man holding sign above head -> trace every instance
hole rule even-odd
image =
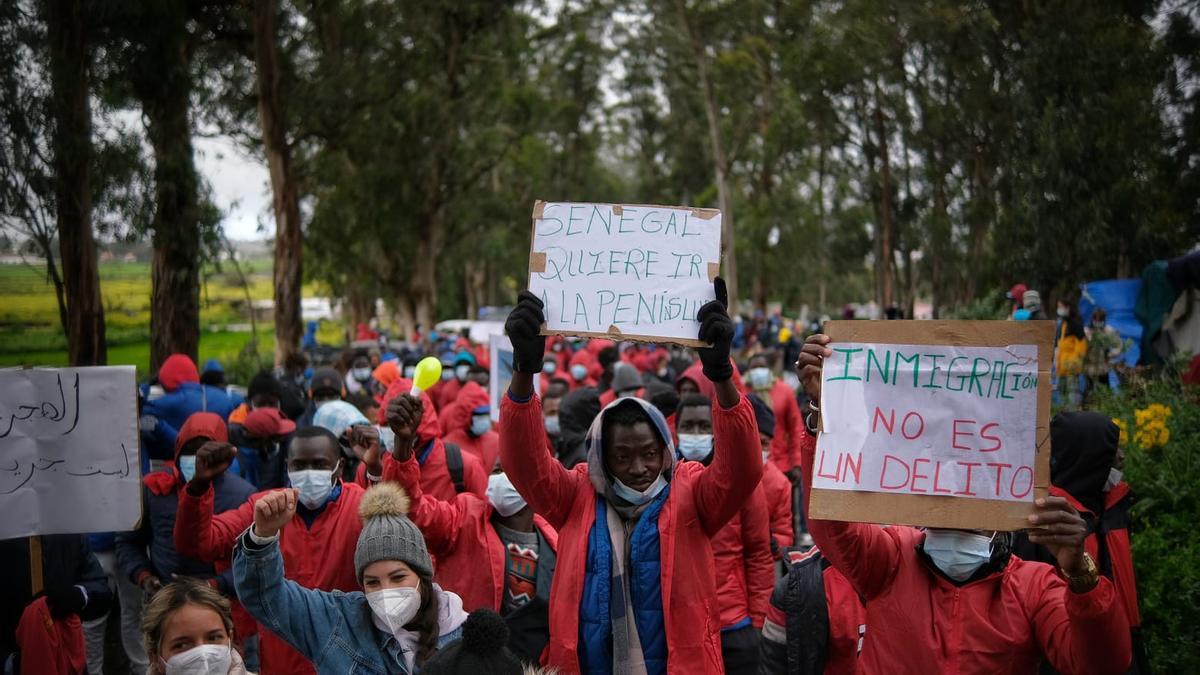
[[[542,662],[565,673],[723,673],[719,608],[710,540],[752,494],[760,480],[762,468],[757,427],[751,406],[733,384],[729,353],[734,327],[726,311],[723,280],[716,280],[717,299],[698,308],[690,335],[664,335],[663,340],[687,339],[698,344],[705,375],[715,388],[712,416],[714,443],[722,449],[707,466],[699,462],[675,463],[673,438],[662,413],[637,397],[617,400],[601,411],[586,437],[587,461],[569,471],[554,459],[546,440],[540,401],[533,391],[533,378],[541,369],[545,338],[540,332],[547,315],[559,311],[526,290],[505,324],[514,348],[514,377],[501,406],[501,460],[520,495],[559,532],[558,562],[550,600],[550,643]]]
[[[808,338],[796,367],[813,401],[821,401],[822,432],[816,450],[805,448],[803,462],[809,529],[822,552],[866,601],[868,634],[859,662],[860,673],[897,672],[1034,673],[1044,659],[1062,673],[1124,673],[1131,660],[1129,629],[1111,582],[1101,577],[1084,549],[1085,523],[1064,498],[1038,495],[1013,478],[1023,460],[1033,465],[1034,445],[1022,446],[1017,428],[1026,424],[1033,439],[1034,420],[1010,412],[1024,403],[1018,388],[1033,367],[1038,391],[1047,387],[1041,345],[1031,354],[1021,344],[1000,339],[998,352],[968,357],[960,339],[975,329],[960,322],[921,322],[926,333],[946,336],[946,341],[921,346],[866,344],[870,326],[859,331],[861,343],[835,342],[821,333]],[[1022,560],[1010,552],[1007,532],[971,528],[964,513],[984,522],[1026,527],[1030,541],[1044,545],[1056,559],[1056,566]],[[930,523],[957,523],[957,527],[877,527],[835,515],[860,512],[870,503],[891,505],[900,519],[926,517]],[[884,406],[876,390],[894,386],[897,416],[893,424],[886,409],[877,427],[871,427],[871,416]],[[882,366],[886,350],[904,355],[903,365]],[[896,461],[907,466],[906,491],[899,495],[899,479]],[[962,361],[920,366],[945,356],[954,351]],[[1028,329],[1008,327],[989,326],[978,331],[989,334]],[[1004,456],[993,437],[1020,446]],[[895,457],[886,470],[871,454]],[[1029,466],[1043,495],[1042,471]],[[924,422],[911,418],[905,428],[903,416],[917,410]],[[904,332],[901,322],[889,322],[889,331]],[[964,405],[978,413],[967,424]],[[809,415],[809,429],[815,432],[816,415]],[[814,472],[826,474],[814,484]]]

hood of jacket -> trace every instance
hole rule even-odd
[[[199,383],[199,375],[196,365],[186,354],[171,354],[160,366],[158,374],[158,381],[168,393],[177,390],[184,382]]]
[[[653,428],[665,444],[664,459],[662,473],[669,482],[675,458],[675,447],[672,434],[663,415],[655,407],[645,400],[633,397],[615,400],[601,410],[594,420],[585,437],[589,478],[596,491],[611,502],[614,497],[612,489],[612,477],[604,465],[603,452],[603,422],[606,415],[623,406],[635,406],[640,408],[650,420]]]
[[[1051,423],[1051,483],[1067,492],[1096,515],[1102,512],[1104,500],[1103,488],[1117,454],[1120,430],[1107,415],[1094,412],[1063,412],[1054,417]]]

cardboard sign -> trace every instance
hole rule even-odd
[[[499,422],[501,397],[507,392],[513,376],[513,349],[510,339],[505,335],[491,334],[488,339],[489,343],[490,371],[489,376],[490,415],[494,425]],[[541,378],[536,375],[533,379],[535,393],[540,394]]]
[[[1045,495],[1049,484],[1049,425],[1053,322],[835,321],[826,324],[834,355],[825,359],[822,374],[822,429],[815,454],[810,509],[813,517],[849,521],[1004,530],[1022,529],[1037,497]]]
[[[12,369],[0,371],[0,514],[0,539],[34,535],[132,530],[141,517],[141,482],[136,403],[135,368],[128,366],[50,369]]]
[[[719,209],[538,201],[534,207],[529,289],[544,301],[546,322],[541,333],[704,346],[697,338],[699,325],[694,318],[700,307],[715,297],[712,282],[719,273],[722,216]]]

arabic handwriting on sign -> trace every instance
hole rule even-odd
[[[84,467],[72,467],[66,459],[56,459],[38,458],[22,467],[21,462],[13,460],[11,465],[0,467],[0,478],[9,474],[16,483],[8,487],[0,487],[0,495],[11,494],[24,487],[32,480],[35,474],[42,472],[62,473],[76,477],[102,476],[128,478],[131,471],[131,459],[127,447],[122,443],[122,461],[108,468],[100,468],[90,464]]]
[[[51,400],[17,406],[16,411],[8,414],[7,426],[4,426],[4,415],[0,412],[0,427],[4,427],[4,432],[0,434],[0,439],[7,437],[12,432],[15,422],[33,419],[54,422],[63,422],[67,416],[67,399],[63,386],[61,374],[57,374],[57,387],[59,394],[57,405]],[[79,397],[80,382],[79,375],[77,371],[74,375],[74,412],[72,417],[71,426],[61,435],[67,435],[73,432],[79,421]]]

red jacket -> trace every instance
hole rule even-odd
[[[762,466],[756,421],[749,403],[744,397],[729,411],[714,403],[713,420],[716,442],[730,451],[718,454],[709,467],[688,461],[674,467],[669,495],[659,516],[663,609],[670,674],[724,673],[719,633],[720,624],[710,539],[734,515],[759,482]],[[501,407],[501,458],[510,479],[531,506],[559,531],[559,550],[549,609],[550,641],[543,662],[565,673],[579,673],[579,608],[583,590],[588,537],[595,520],[596,496],[585,462],[568,471],[554,459],[544,431],[540,399],[517,403],[506,395]]]
[[[754,627],[761,628],[774,584],[774,568],[770,542],[769,516],[765,497],[760,484],[746,501],[741,510],[712,537],[711,543],[713,552],[721,626],[726,629],[749,617]]]
[[[435,392],[436,396],[433,400],[433,407],[439,412],[454,402],[457,398],[458,394],[464,384],[460,382],[455,378],[446,381],[442,381]],[[385,399],[390,397],[385,395]]]
[[[348,592],[362,590],[355,573],[354,555],[361,526],[358,508],[364,490],[360,485],[342,482],[340,497],[326,505],[309,528],[298,513],[280,530],[280,542],[286,577],[307,588],[329,591],[338,590]],[[213,516],[213,491],[211,487],[202,497],[193,497],[185,490],[179,490],[179,505],[174,532],[175,545],[179,554],[210,562],[229,561],[237,537],[253,523],[254,502],[271,491],[257,493],[239,508]],[[262,669],[263,673],[315,673],[312,664],[271,632],[260,626]]]
[[[80,617],[75,613],[61,619],[55,619],[51,616],[46,597],[42,595],[24,608],[15,632],[15,638],[20,651],[20,672],[42,675],[87,675],[87,666],[83,631]]]
[[[491,429],[480,437],[470,435],[469,430],[474,410],[481,407],[490,406],[489,396],[481,386],[472,381],[463,386],[455,403],[443,409],[441,417],[441,427],[443,431],[443,442],[454,443],[478,459],[485,474],[490,474],[494,466],[499,453],[499,435]]]
[[[420,529],[433,556],[437,559],[436,580],[445,589],[457,594],[462,598],[465,610],[469,612],[485,607],[500,613],[506,584],[506,549],[491,522],[493,508],[490,502],[471,493],[458,494],[453,501],[441,501],[423,493],[418,478],[420,469],[413,458],[402,463],[388,459],[385,466],[385,479],[399,483],[408,492],[412,505],[408,515]],[[558,533],[543,519],[535,514],[534,525],[553,550],[557,551]]]
[[[776,558],[780,559],[784,550],[793,545],[794,533],[792,514],[792,484],[784,474],[770,461],[764,465],[761,487],[765,498],[770,524],[770,532],[775,544]]]
[[[427,392],[420,395],[424,406],[423,415],[417,431],[419,445],[416,451],[418,457],[422,456],[428,447],[428,453],[421,464],[421,487],[425,493],[444,501],[453,501],[456,493],[446,460],[444,443],[440,438],[439,417]],[[486,498],[487,476],[490,471],[485,471],[481,462],[469,451],[464,448],[463,457],[463,480],[466,490]],[[386,424],[386,408],[391,399],[402,393],[408,393],[412,387],[412,379],[400,377],[396,379],[386,392],[381,403],[378,424]],[[365,484],[365,468],[360,464],[357,476],[357,483]]]
[[[1100,527],[1105,533],[1105,551],[1102,557],[1096,532],[1089,533],[1085,541],[1085,548],[1101,567],[1101,571],[1112,580],[1131,627],[1140,627],[1140,613],[1127,519],[1127,508],[1123,513],[1125,522],[1108,523],[1106,515],[1131,495],[1129,484],[1121,482],[1105,494],[1104,508],[1106,513],[1099,516]],[[1086,519],[1095,522],[1098,517],[1069,494],[1057,487],[1051,486],[1050,493],[1066,498]]]
[[[776,419],[776,430],[770,446],[770,459],[781,471],[786,472],[795,466],[799,466],[801,461],[801,442],[809,436],[805,430],[802,416],[794,392],[781,380],[777,379],[770,391],[770,400]]]
[[[1085,594],[1072,593],[1052,566],[1011,557],[1003,570],[958,587],[932,569],[917,551],[925,532],[904,525],[885,528],[865,524],[809,519],[810,532],[825,556],[839,569],[866,603],[866,624],[871,635],[865,642],[859,664],[862,673],[1036,673],[1044,657],[1061,673],[1124,673],[1132,657],[1128,623],[1123,612],[1112,610],[1119,601],[1112,583],[1101,577],[1098,586]],[[806,450],[803,467],[806,488],[811,485],[812,453]]]

